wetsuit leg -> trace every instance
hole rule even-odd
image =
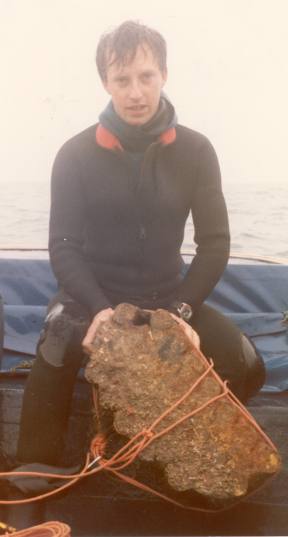
[[[256,393],[263,386],[265,379],[265,368],[262,358],[258,353],[256,349],[250,341],[230,319],[212,308],[204,304],[199,309],[193,316],[191,324],[198,333],[200,337],[200,347],[205,356],[213,359],[215,369],[222,379],[229,381],[229,387],[238,398],[243,402]]]
[[[266,378],[266,374],[264,362],[261,356],[257,350],[255,346],[251,340],[248,336],[242,334],[242,348],[245,358],[247,369],[247,379],[245,385],[245,393],[244,400],[248,399],[254,395],[261,389],[265,382]]]
[[[1,294],[0,297],[0,367],[1,365],[2,358],[3,352],[4,332],[4,320],[3,301]]]
[[[18,460],[22,462],[39,462],[53,465],[58,464],[63,448],[63,437],[65,432],[76,375],[83,362],[84,356],[81,346],[81,342],[89,324],[87,314],[82,307],[60,292],[49,305],[48,312],[38,345],[36,359],[28,379],[24,394],[17,455]]]

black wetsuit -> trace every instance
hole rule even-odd
[[[189,303],[194,311],[191,323],[200,336],[202,352],[214,360],[215,368],[222,378],[229,380],[231,388],[243,401],[260,388],[264,381],[263,363],[239,329],[221,314],[203,303],[219,279],[226,265],[229,253],[229,233],[226,207],[222,193],[219,168],[214,149],[204,136],[182,126],[169,128],[140,155],[123,149],[118,139],[103,127],[92,126],[66,143],[58,154],[53,168],[49,247],[52,266],[60,285],[60,292],[52,301],[48,309],[49,313],[39,342],[36,361],[26,387],[23,406],[18,451],[20,461],[44,462],[57,465],[62,449],[62,439],[69,412],[69,406],[76,374],[82,362],[81,341],[93,316],[102,309],[123,302],[130,302],[146,308],[171,307],[175,299]],[[185,277],[181,273],[183,263],[180,254],[186,220],[191,210],[194,224],[196,255]]]

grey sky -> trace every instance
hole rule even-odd
[[[107,101],[107,97],[99,82],[94,62],[96,44],[101,33],[129,18],[138,19],[160,30],[166,38],[168,46],[169,76],[166,90],[175,106],[180,122],[204,133],[210,138],[218,153],[224,182],[246,181],[272,183],[288,179],[287,125],[288,121],[287,97],[288,93],[288,0],[180,0],[171,2],[162,0],[138,3],[128,0],[100,0],[0,0],[1,110],[1,180],[49,181],[52,162],[58,149],[67,138],[97,121],[99,113]]]

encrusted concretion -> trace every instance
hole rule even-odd
[[[229,392],[203,355],[192,344],[177,321],[165,310],[147,312],[128,304],[122,304],[117,307],[111,320],[101,324],[93,345],[93,351],[86,369],[86,379],[98,387],[100,416],[110,414],[114,430],[123,444],[140,431],[149,429],[154,421],[189,391],[192,386],[198,383],[187,397],[154,428],[153,433],[158,433],[190,414],[190,416],[161,436],[152,441],[139,455],[135,473],[141,461],[153,476],[154,484],[156,474],[161,492],[168,493],[177,499],[182,498],[192,504],[199,497],[219,506],[229,505],[254,490],[280,468],[280,458],[276,450],[248,413]]]

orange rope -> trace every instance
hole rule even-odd
[[[72,475],[68,475],[34,472],[4,472],[0,473],[0,477],[15,476],[29,476],[68,480],[68,482],[54,490],[37,496],[15,501],[11,500],[1,500],[0,505],[21,504],[45,499],[70,487],[79,480],[87,476],[98,473],[99,471],[106,470],[116,475],[124,481],[132,485],[145,491],[149,492],[178,506],[198,511],[215,512],[215,510],[186,506],[151,488],[119,472],[133,463],[137,456],[155,440],[166,434],[189,418],[200,412],[213,403],[222,398],[227,397],[233,405],[237,407],[240,411],[258,431],[269,444],[276,453],[277,449],[269,438],[259,426],[255,420],[227,387],[227,382],[222,380],[213,368],[213,362],[211,359],[209,365],[203,354],[197,348],[192,349],[198,354],[206,368],[204,372],[182,396],[159,416],[148,428],[138,433],[132,438],[108,460],[103,459],[106,440],[102,434],[96,436],[91,442],[90,451],[87,455],[85,464],[81,472]],[[206,377],[211,372],[222,387],[222,393],[213,397],[192,411],[178,419],[172,424],[157,433],[155,429],[163,419],[173,412],[197,387]],[[97,406],[97,397],[95,388],[93,385],[93,399],[95,407]],[[98,467],[90,469],[95,462],[98,462]],[[217,512],[222,510],[218,508]]]
[[[11,533],[7,533],[4,535],[12,535],[12,537],[70,537],[71,533],[71,528],[66,524],[61,522],[55,521],[50,521],[42,524]]]

